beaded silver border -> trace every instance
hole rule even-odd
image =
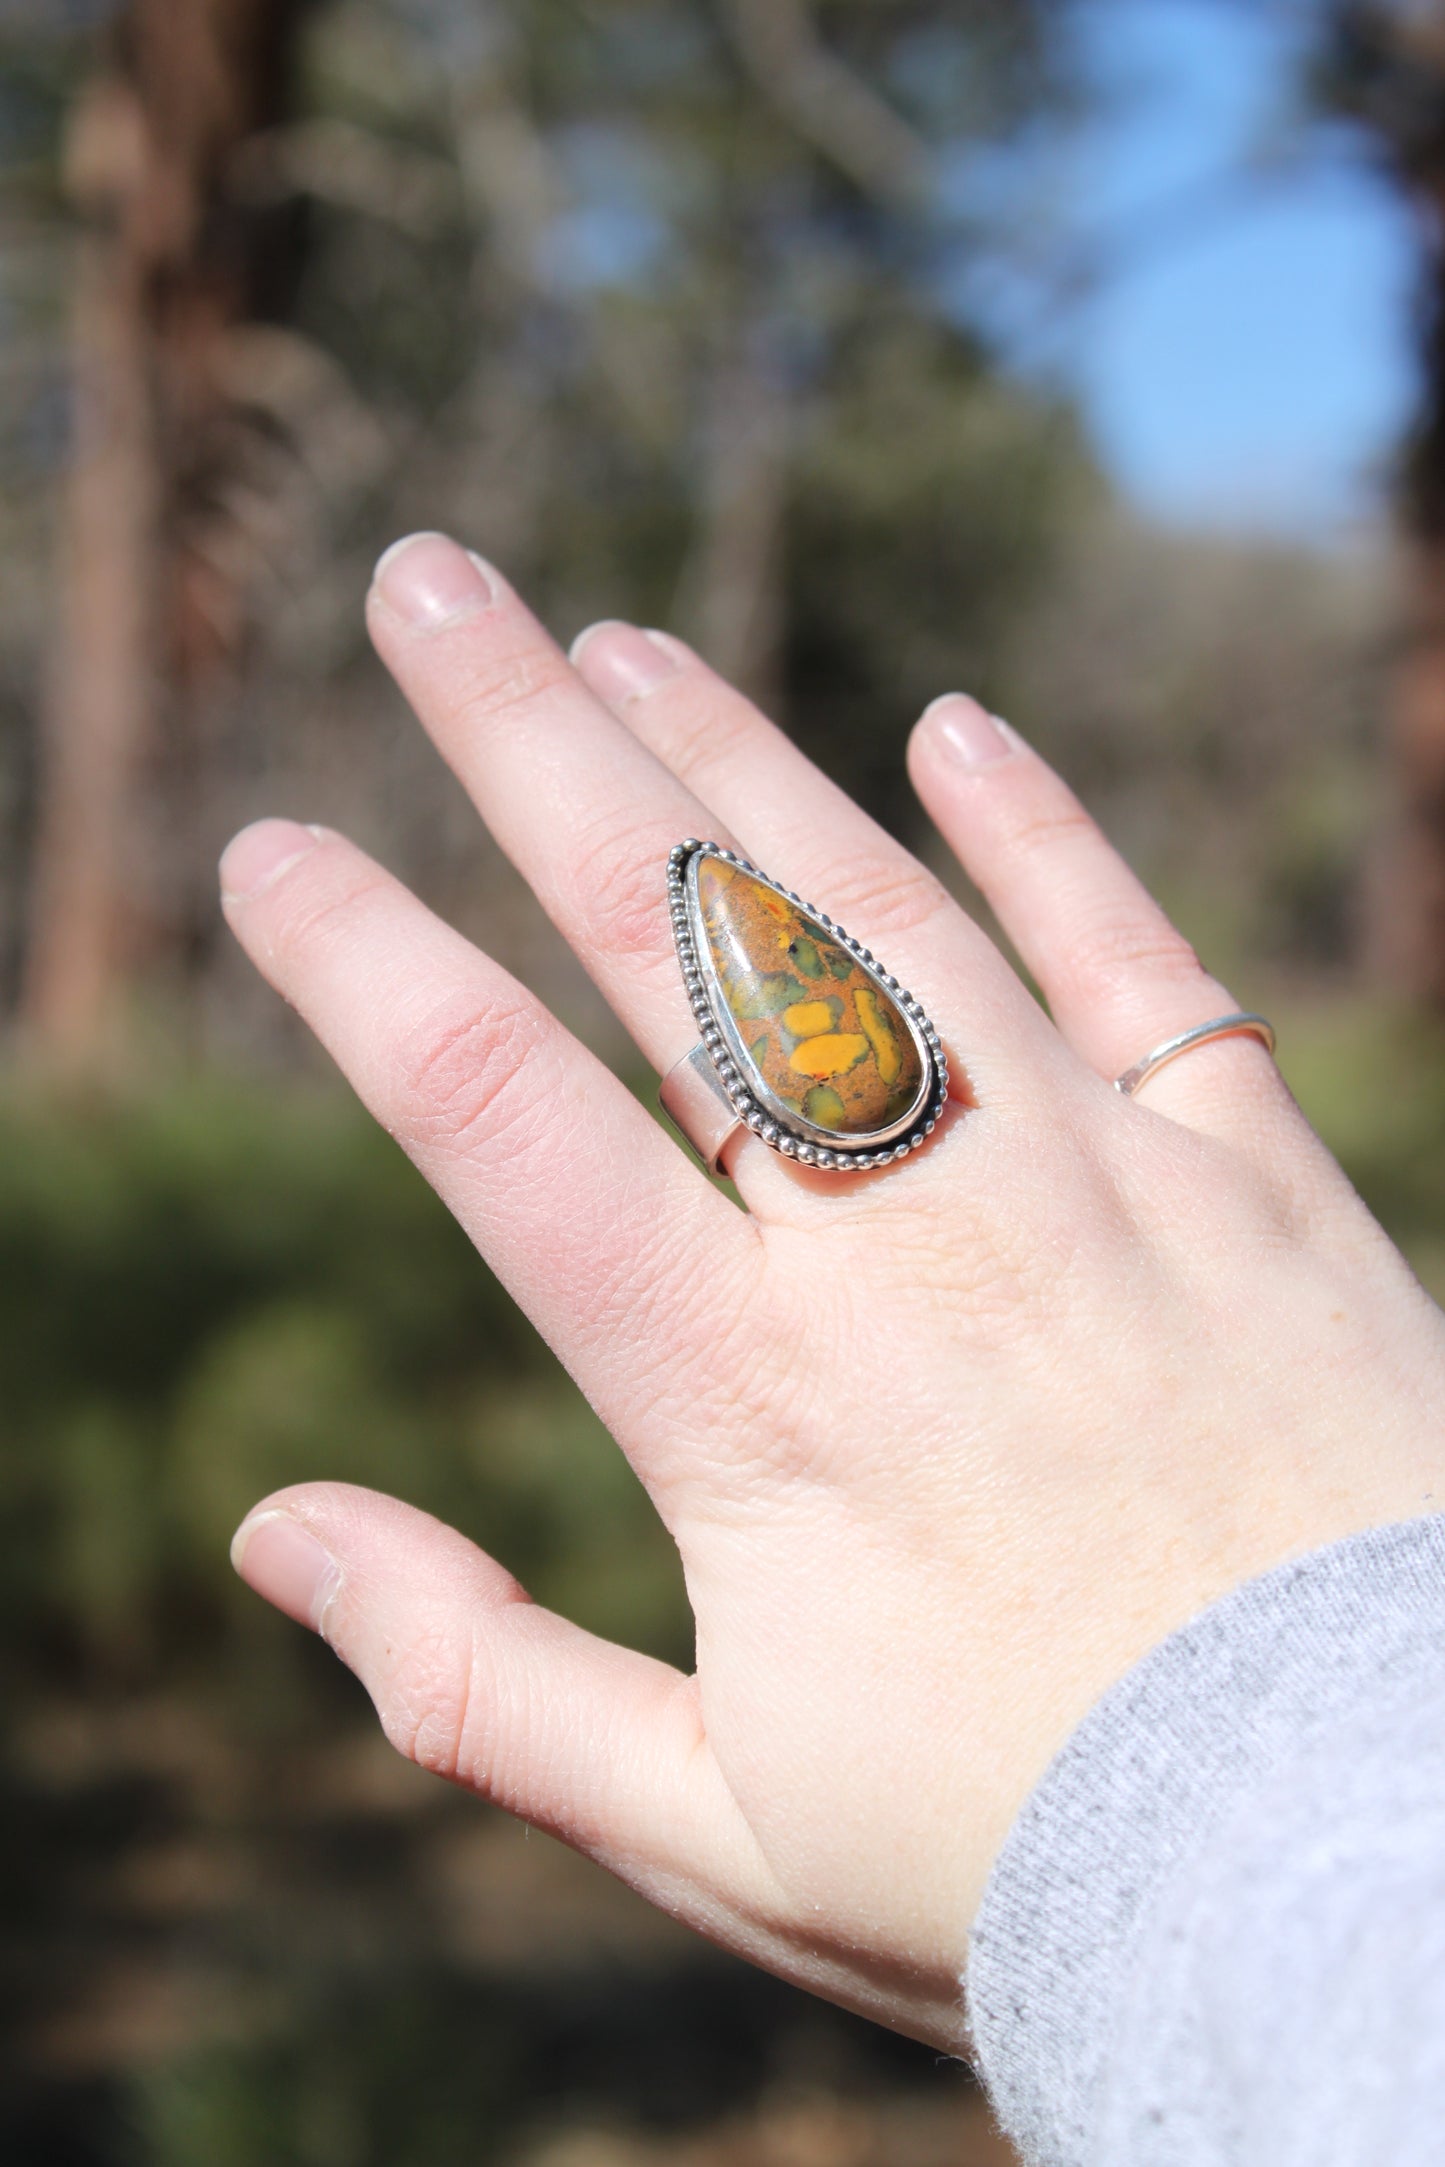
[[[703,1045],[740,1121],[772,1148],[804,1165],[831,1170],[855,1171],[878,1168],[905,1158],[932,1134],[948,1097],[948,1065],[938,1033],[922,1006],[863,945],[820,910],[766,875],[737,853],[713,842],[690,838],[672,847],[667,867],[669,913],[683,979]],[[706,978],[694,942],[686,886],[689,863],[700,854],[713,854],[767,885],[825,928],[833,940],[858,959],[909,1017],[922,1043],[932,1080],[922,1109],[899,1139],[881,1147],[822,1146],[763,1106],[750,1092],[710,1000]]]

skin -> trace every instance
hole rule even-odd
[[[923,1001],[951,1052],[960,1095],[926,1148],[881,1174],[809,1174],[744,1134],[730,1152],[744,1214],[526,990],[336,833],[272,820],[242,831],[221,863],[225,913],[256,965],[304,1017],[570,1368],[641,1476],[680,1551],[698,1627],[694,1676],[597,1640],[539,1607],[471,1541],[400,1502],[343,1484],[304,1484],[263,1501],[237,1531],[235,1563],[257,1592],[320,1633],[364,1682],[398,1750],[568,1841],[697,1929],[792,1980],[950,2051],[963,2047],[967,1934],[995,1855],[1021,1802],[1093,1702],[1167,1633],[1248,1576],[1355,1531],[1432,1511],[1445,1491],[1445,1322],[1305,1123],[1262,1046],[1240,1037],[1193,1052],[1126,1101],[1108,1081],[1165,1036],[1239,1005],[1203,968],[1051,769],[961,695],[935,702],[913,734],[909,769],[924,804],[1035,974],[1053,1019],[940,885],[680,642],[597,626],[567,660],[498,573],[431,535],[387,553],[367,603],[375,646],[492,830],[660,1072],[695,1041],[663,901],[666,852],[688,834],[729,842],[859,935]]]

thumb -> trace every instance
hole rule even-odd
[[[663,1663],[598,1638],[532,1602],[513,1577],[460,1533],[396,1499],[343,1483],[315,1483],[280,1491],[253,1508],[233,1538],[232,1561],[244,1581],[279,1610],[319,1632],[368,1690],[388,1738],[404,1755],[585,1851],[645,1891],[679,1909],[675,1884],[707,1877],[708,1770],[717,1775],[705,1743],[694,1680]]]
[[[875,1958],[853,1936],[836,1948],[815,1900],[800,1931],[794,1900],[776,1878],[707,1743],[695,1680],[662,1663],[597,1638],[532,1602],[511,1575],[459,1533],[396,1499],[346,1484],[316,1483],[280,1491],[253,1508],[233,1539],[233,1558],[240,1575],[264,1598],[322,1635],[369,1691],[388,1738],[406,1756],[491,1800],[593,1857],[662,1908],[730,1948],[812,1989],[906,2030],[928,2021],[922,2036],[954,2037],[957,1988],[950,1972],[941,1990],[913,1964]]]

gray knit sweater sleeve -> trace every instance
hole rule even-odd
[[[1445,2158],[1445,1517],[1368,1533],[1294,1562],[1232,1593],[1152,1652],[1090,1713],[1023,1808],[997,1863],[972,1938],[967,1990],[977,2058],[1003,2124],[1033,2167],[1437,2167]]]

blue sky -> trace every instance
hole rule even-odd
[[[1121,487],[1146,511],[1170,521],[1247,527],[1334,540],[1380,513],[1382,475],[1413,400],[1411,323],[1415,256],[1408,212],[1345,139],[1302,160],[1279,155],[1300,140],[1290,111],[1297,49],[1276,7],[1209,0],[1093,0],[1085,48],[1111,109],[1066,150],[1068,231],[1051,239],[1068,250],[1097,238],[1116,267],[1086,300],[1051,310],[1018,336],[1024,362],[1059,372],[1079,393],[1101,456]]]

